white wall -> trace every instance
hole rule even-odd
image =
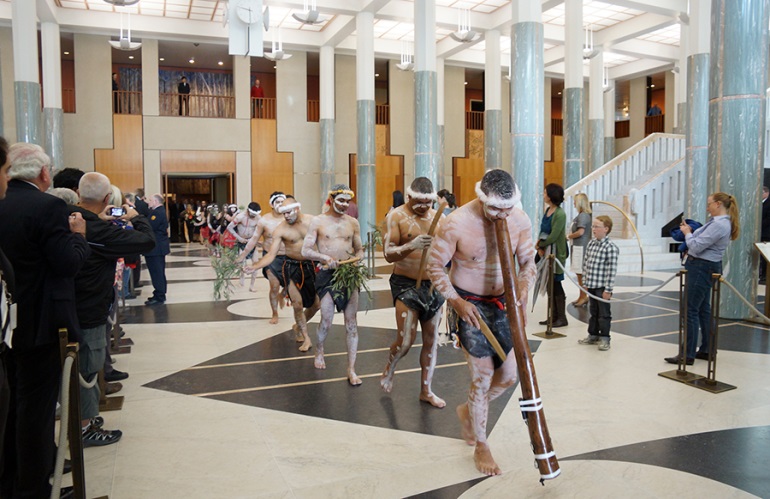
[[[445,70],[445,132],[444,171],[444,187],[453,193],[452,174],[452,157],[465,157],[465,68],[446,65]]]
[[[356,74],[355,57],[336,54],[335,61],[335,183],[349,183],[349,155],[357,152],[356,85]]]
[[[415,152],[415,80],[413,71],[401,71],[396,66],[398,61],[389,60],[389,96],[391,125],[389,129],[390,135],[390,154],[395,156],[402,155],[404,159],[403,163],[404,169],[404,185],[409,186],[415,177],[415,164],[414,160]]]

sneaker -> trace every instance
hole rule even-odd
[[[593,345],[598,343],[599,341],[599,337],[595,335],[590,335],[590,334],[585,337],[585,338],[577,340],[579,344],[588,345]]]
[[[102,416],[97,416],[92,418],[91,418],[89,423],[90,427],[95,428],[102,428],[104,424],[104,420]]]
[[[82,430],[83,447],[86,448],[94,446],[106,446],[118,442],[122,436],[122,432],[119,430],[115,430],[109,431],[102,428],[95,428],[89,424],[87,427]]]
[[[114,369],[108,373],[105,373],[104,378],[106,382],[112,382],[125,380],[129,377],[128,373]]]
[[[610,341],[608,340],[603,339],[599,341],[598,350],[602,351],[606,351],[610,349]]]

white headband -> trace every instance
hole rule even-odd
[[[276,194],[272,196],[271,195],[269,202],[270,206],[274,206],[274,203],[280,200],[281,202],[286,200],[286,196],[283,194]]]
[[[352,196],[349,195],[345,193],[342,193],[335,196],[334,195],[334,200],[341,199],[349,201],[352,200]]]
[[[421,201],[437,201],[437,194],[434,192],[429,193],[425,193],[417,192],[411,189],[411,186],[406,188],[406,193],[409,198],[414,199]]]
[[[521,196],[518,186],[514,183],[514,189],[513,196],[508,199],[504,199],[498,196],[489,196],[482,191],[480,186],[481,182],[476,182],[475,191],[479,200],[485,205],[500,209],[507,209],[512,208],[519,203]]]
[[[257,211],[251,210],[253,209],[248,209],[248,212],[256,216],[261,214],[261,210]]]
[[[277,211],[282,214],[293,211],[293,210],[301,208],[301,203],[297,202],[287,205],[283,205],[278,208]]]

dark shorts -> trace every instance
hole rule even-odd
[[[248,243],[246,243],[236,242],[236,245],[239,250],[239,253],[243,251],[246,247]],[[244,258],[253,260],[254,250],[253,248],[250,253]]]
[[[455,287],[460,296],[474,305],[477,309],[506,354],[509,354],[513,346],[509,323],[505,309],[505,300],[504,295],[497,297],[479,296]],[[477,358],[492,357],[495,369],[499,368],[503,362],[497,354],[492,346],[480,330],[462,321],[452,307],[448,307],[447,319],[451,334],[456,335],[465,350],[472,356]]]
[[[392,296],[395,304],[396,300],[403,302],[407,307],[417,312],[420,321],[427,321],[434,317],[441,308],[445,300],[438,291],[434,289],[432,293],[430,292],[431,284],[430,280],[423,280],[419,290],[416,289],[416,280],[404,276],[393,274],[390,278],[390,284]]]
[[[289,282],[293,282],[301,293],[303,308],[309,308],[315,303],[316,295],[316,275],[314,265],[312,261],[298,261],[284,256],[282,265],[278,270],[278,278],[284,288],[286,288]],[[271,267],[271,271],[276,271]]]
[[[277,277],[279,282],[282,287],[285,287],[286,285],[281,275],[284,262],[286,259],[286,255],[277,255],[272,263],[268,266],[262,269],[263,276],[267,279],[269,270],[275,277]],[[268,252],[263,250],[262,256],[264,257]]]
[[[351,290],[346,293],[342,291],[332,290],[332,281],[335,271],[331,269],[324,269],[317,272],[315,279],[315,287],[319,299],[323,299],[324,295],[330,292],[338,312],[344,311],[348,304],[350,296]]]

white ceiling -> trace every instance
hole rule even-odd
[[[192,51],[200,55],[209,53],[214,64],[223,59],[225,69],[230,66],[226,50],[228,30],[222,23],[226,0],[141,0],[132,7],[116,7],[101,0],[36,0],[40,19],[58,22],[63,33],[83,32],[117,35],[121,17],[118,12],[131,12],[132,37],[140,40],[144,37],[158,38],[167,65],[186,65]],[[602,47],[610,78],[620,80],[656,73],[673,68],[679,57],[679,13],[686,12],[688,0],[583,0],[583,26],[593,30],[595,44]],[[332,45],[338,53],[355,54],[355,14],[366,10],[374,13],[375,52],[378,59],[399,58],[401,51],[414,40],[414,0],[316,0],[324,22],[317,25],[302,25],[290,15],[303,11],[305,0],[263,0],[270,8],[271,33],[266,33],[264,39],[267,46],[278,29],[286,51],[303,50],[314,52],[322,45]],[[512,11],[511,0],[436,0],[436,27],[437,55],[444,58],[448,64],[483,69],[485,57],[484,31],[500,30],[503,66],[506,72],[510,55],[510,30]],[[543,11],[546,76],[564,77],[564,31],[565,17],[563,0],[514,0],[519,1],[540,1]],[[447,36],[457,28],[459,8],[470,9],[471,26],[482,35],[475,41],[464,45]],[[10,20],[10,0],[0,0],[0,19]]]

